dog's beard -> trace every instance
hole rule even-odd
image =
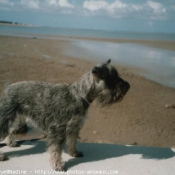
[[[126,92],[122,92],[119,88],[117,91],[112,91],[114,92],[107,90],[105,90],[100,93],[99,94],[97,100],[99,104],[101,107],[112,104],[113,103],[119,102],[122,101],[123,97],[125,96]]]
[[[110,93],[108,92],[110,91],[104,90],[106,91],[102,91],[98,96],[97,100],[100,106],[102,107],[108,104],[109,104],[111,97]]]

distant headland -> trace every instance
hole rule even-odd
[[[15,22],[10,21],[6,21],[0,20],[0,24],[9,25],[23,26],[30,26],[28,27],[32,26],[33,27],[37,25],[32,24],[26,24]]]

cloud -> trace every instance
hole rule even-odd
[[[27,10],[28,12],[32,10],[34,11],[41,12],[39,11],[46,13],[50,13],[73,14],[74,5],[73,5],[67,0],[20,0],[11,2],[9,2],[13,0],[0,0],[0,9],[3,10],[19,11],[23,11]],[[13,5],[13,9],[12,7]]]
[[[103,0],[97,0],[99,1],[93,0],[89,0],[91,1],[84,1],[83,6],[84,9],[89,11],[91,14],[96,15],[94,14],[101,16],[105,15],[106,17],[106,15],[110,17],[120,17],[124,16],[125,11],[126,13],[126,7],[127,9],[128,5],[124,3],[119,0],[117,0],[111,3],[108,2]]]
[[[108,4],[106,1],[100,0],[94,1],[96,0],[92,0],[90,1],[85,1],[83,4],[83,8],[91,11],[97,11],[98,10],[107,8]]]
[[[148,0],[146,6],[149,13],[150,11],[150,19],[157,20],[161,20],[166,18],[166,15],[165,17],[167,9],[161,4],[157,2],[152,1]]]
[[[74,6],[67,1],[69,0],[46,0],[47,4],[56,6],[70,8],[74,8]]]
[[[122,1],[118,0],[116,0],[110,3],[106,1],[102,0],[97,0],[99,1],[93,0],[86,0],[85,2],[84,0],[83,7],[84,9],[89,11],[92,14],[100,15],[104,15],[108,14],[110,16],[108,17],[120,18],[131,17],[140,18],[157,19],[161,19],[165,18],[166,8],[161,4],[160,3],[149,0],[146,3],[142,4],[123,3]]]
[[[8,0],[0,0],[0,4],[13,6],[13,2],[11,2]]]
[[[167,9],[161,4],[157,2],[152,1],[148,0],[145,6],[145,8],[146,12],[144,13],[147,13],[149,18],[153,20],[165,20],[167,18],[167,14],[166,13]]]
[[[169,18],[169,19],[173,20],[175,12],[175,3],[166,1],[168,2],[161,1],[161,3],[157,0],[152,0],[142,1],[142,3],[138,2],[139,3],[130,1],[129,2],[120,0],[84,0],[80,1],[70,0],[18,0],[0,0],[0,9],[16,10],[20,10],[20,11],[28,9],[30,10],[34,10],[51,13],[57,13],[77,15],[84,16],[100,16],[110,18],[133,18],[137,19],[158,20],[165,20]]]
[[[151,1],[147,1],[147,3],[148,7],[153,8],[151,9],[155,12],[153,13],[165,13],[166,12],[166,8],[164,8],[162,4],[155,2]]]
[[[108,12],[113,11],[119,9],[123,9],[127,7],[127,5],[126,4],[121,2],[122,1],[117,0],[112,3],[109,3],[103,0],[91,0],[89,1],[84,1],[83,8],[91,11],[96,11],[104,9],[105,10],[110,11]]]
[[[27,0],[21,0],[20,3],[21,5],[26,7],[30,9],[40,9],[39,2],[38,0],[29,0],[31,1]]]
[[[53,5],[58,6],[58,1],[56,0],[48,0],[46,1],[49,5]]]
[[[61,7],[73,8],[75,7],[66,0],[58,0],[58,5]]]

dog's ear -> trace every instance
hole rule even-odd
[[[110,63],[111,61],[111,60],[110,58],[105,64],[106,64],[107,67]]]
[[[94,68],[93,66],[92,73],[92,74],[96,76],[96,77],[100,77],[100,76],[102,72],[100,69],[100,67],[95,66]]]
[[[108,61],[102,64],[99,64],[92,69],[92,74],[97,77],[99,78],[103,78],[102,79],[107,77],[109,73],[109,71],[107,67],[110,63],[111,61],[111,59],[108,60]]]
[[[108,66],[101,65],[103,66],[95,66],[92,70],[92,74],[96,77],[103,79],[104,79],[109,75],[109,71],[107,67]]]

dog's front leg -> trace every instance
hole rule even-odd
[[[64,171],[64,164],[62,162],[62,156],[61,158],[62,150],[63,146],[64,146],[66,134],[66,125],[60,125],[58,126],[54,125],[49,128],[48,137],[48,149],[50,153],[50,161],[52,166],[55,171]]]
[[[69,124],[66,129],[66,142],[67,150],[70,155],[74,157],[83,157],[83,153],[82,152],[77,150],[76,147],[77,140],[79,136],[79,130],[81,129],[83,124],[83,120],[81,118],[79,119],[73,118]]]

